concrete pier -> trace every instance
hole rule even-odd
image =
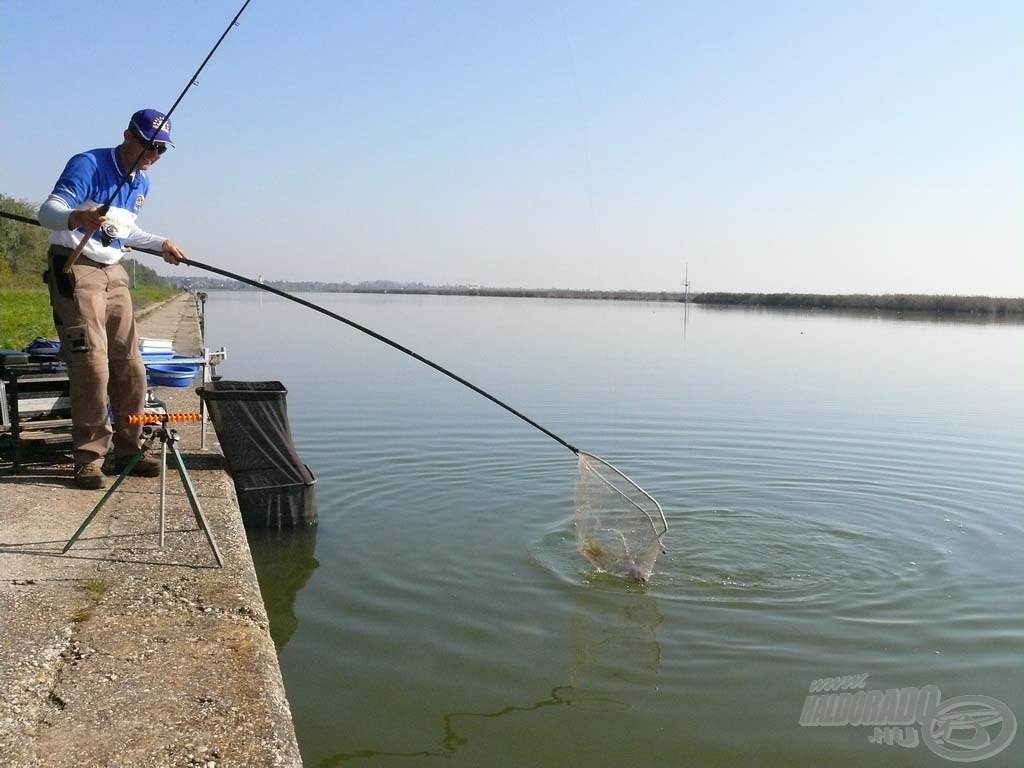
[[[212,425],[207,427],[207,450],[200,451],[199,424],[181,424],[179,448],[225,563],[220,569],[194,518],[176,470],[167,470],[167,531],[165,547],[158,547],[160,478],[127,478],[67,554],[60,552],[105,492],[77,490],[72,484],[72,463],[30,463],[15,474],[8,465],[0,465],[0,766],[59,768],[177,766],[301,766],[301,759],[264,608],[230,478],[226,474]],[[139,318],[141,336],[174,338],[178,353],[198,353],[200,338],[194,302],[183,294]],[[199,411],[195,386],[157,390],[171,412]]]

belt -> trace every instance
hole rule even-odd
[[[54,244],[49,246],[48,255],[51,258],[69,259],[74,252],[74,249]],[[96,261],[87,256],[84,253],[80,255],[77,263],[83,263],[100,268],[108,268],[114,265]],[[121,262],[114,262],[116,264]]]

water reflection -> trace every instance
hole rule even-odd
[[[277,653],[281,652],[298,627],[298,619],[295,612],[295,603],[298,594],[320,564],[315,557],[317,526],[281,530],[247,530],[247,536],[258,580],[270,622],[270,630]]]
[[[571,655],[568,682],[554,686],[543,698],[533,702],[510,704],[494,710],[481,712],[461,711],[444,713],[437,744],[415,751],[393,751],[372,749],[338,752],[320,761],[321,768],[331,768],[359,758],[393,757],[416,758],[453,756],[474,739],[469,733],[475,726],[484,727],[490,721],[553,707],[569,706],[583,712],[627,711],[634,706],[634,693],[639,697],[654,690],[661,663],[662,650],[656,633],[663,619],[657,601],[643,585],[629,584],[605,575],[595,575],[589,582],[575,590],[573,611],[569,628]]]

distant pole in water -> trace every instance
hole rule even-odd
[[[690,281],[688,279],[688,261],[685,265],[685,269],[684,280],[681,284],[684,288],[684,297],[683,302],[688,304],[688,290],[690,285]]]

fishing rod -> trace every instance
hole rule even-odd
[[[42,226],[38,220],[30,217],[22,216],[17,214],[0,211],[0,218],[5,218],[20,222],[42,227]]]
[[[232,28],[238,26],[238,20],[252,0],[245,0],[242,6],[220,36],[216,43],[206,56],[199,67],[189,80],[169,110],[164,116],[154,127],[154,136],[158,134],[165,124],[169,124],[169,119],[188,91],[193,86],[198,86],[198,77]],[[134,162],[121,178],[118,185],[106,201],[99,209],[100,215],[104,216],[108,213],[112,203],[128,180],[134,173],[145,155],[145,151],[140,151]],[[63,268],[64,273],[69,273],[88,242],[92,239],[97,230],[94,228],[86,233],[67,260]],[[145,142],[140,138],[140,142],[150,150],[155,146],[155,142]]]

